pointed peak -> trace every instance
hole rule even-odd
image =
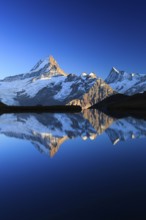
[[[40,60],[33,68],[30,72],[32,73],[37,72],[39,72],[39,75],[45,74],[45,75],[47,74],[49,76],[62,75],[67,76],[67,75],[59,66],[57,62],[52,55],[50,56],[49,56],[45,58]]]
[[[105,82],[109,84],[110,83],[112,83],[118,80],[122,77],[122,72],[118,70],[114,67],[113,66],[109,74],[105,80]]]
[[[49,63],[53,65],[58,66],[57,62],[51,54],[48,59],[49,59]]]
[[[111,72],[114,72],[119,73],[121,72],[114,67],[113,66]]]

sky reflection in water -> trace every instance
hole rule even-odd
[[[0,216],[1,219],[57,219],[61,217],[65,219],[82,219],[87,218],[98,219],[127,219],[145,216],[146,180],[145,176],[146,170],[146,164],[145,160],[146,156],[145,138],[146,132],[146,121],[129,117],[125,119],[116,120],[100,112],[89,110],[79,114],[17,114],[0,115],[0,122],[1,143],[0,152],[0,193],[1,197],[0,202],[1,209]]]

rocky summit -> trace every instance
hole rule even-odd
[[[7,77],[0,81],[0,101],[8,105],[20,105],[24,106],[27,105],[31,106],[38,105],[60,105],[75,104],[73,105],[79,104],[84,109],[89,107],[94,104],[115,93],[113,89],[105,82],[100,78],[96,76],[96,74],[91,72],[90,74],[84,73],[80,75],[72,74],[65,73],[60,67],[55,59],[51,56],[37,62],[37,63],[28,73]]]

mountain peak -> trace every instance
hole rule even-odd
[[[58,65],[57,62],[51,54],[48,58],[50,64],[55,65],[59,66]]]
[[[114,67],[113,66],[111,72],[114,72],[119,73],[121,72]]]
[[[57,62],[53,57],[52,55],[50,56],[49,56],[44,59],[39,60],[36,65],[32,68],[30,72],[32,73],[39,72],[41,76],[42,73],[43,74],[51,76],[56,75],[60,75],[67,76],[67,75],[59,66]]]
[[[121,73],[123,72],[118,70],[114,67],[113,66],[110,72],[105,81],[105,82],[109,84],[110,83],[114,82],[118,80],[121,80],[119,79],[123,76],[122,75]]]
[[[96,74],[92,72],[89,74],[89,77],[93,78],[97,78]]]

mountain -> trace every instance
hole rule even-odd
[[[0,101],[8,105],[20,105],[24,106],[45,105],[58,105],[75,104],[77,103],[71,100],[80,100],[80,105],[85,108],[86,108],[99,101],[100,101],[106,97],[111,95],[115,93],[111,87],[93,73],[88,74],[84,73],[79,76],[72,74],[68,74],[63,71],[52,56],[51,56],[39,61],[28,73],[7,77],[0,81]]]
[[[113,89],[118,92],[121,93],[128,95],[133,95],[137,93],[141,93],[145,91],[146,91],[146,74],[144,75],[136,73],[128,73],[124,71],[120,71],[113,67],[110,73],[106,79],[105,78],[105,82],[111,86],[112,88]]]
[[[56,61],[53,57],[54,56],[50,56],[43,60],[41,60],[32,68],[30,72],[33,73],[39,73],[39,75],[43,74],[44,78],[46,76],[50,77],[51,76],[60,75],[58,74],[65,76],[69,75],[63,71],[59,66]]]
[[[77,99],[70,100],[72,101],[67,104],[71,105],[80,105],[84,109],[88,108],[95,104],[116,93],[109,85],[105,83],[102,79],[98,78],[95,82],[93,86],[86,92],[80,97],[82,98],[78,97]]]

